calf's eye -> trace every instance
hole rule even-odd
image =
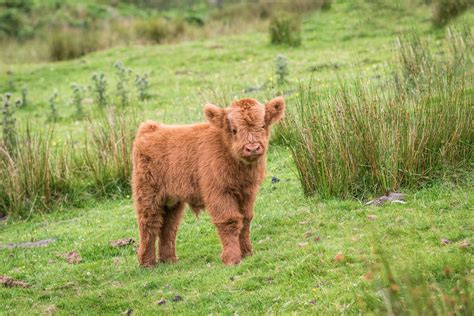
[[[235,136],[237,134],[237,130],[233,128],[232,131],[232,132]]]

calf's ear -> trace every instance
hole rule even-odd
[[[284,116],[285,108],[285,103],[283,97],[279,96],[269,101],[265,106],[265,123],[266,125],[270,125],[277,122]]]
[[[224,109],[220,108],[215,105],[211,104],[206,104],[204,107],[204,113],[206,117],[207,120],[213,125],[219,128],[223,128],[224,126],[225,113]]]

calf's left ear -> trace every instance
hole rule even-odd
[[[204,107],[204,113],[206,117],[206,118],[210,123],[216,127],[221,128],[225,127],[224,126],[225,113],[224,109],[220,108],[215,105],[211,104],[206,104]]]
[[[265,121],[266,125],[270,125],[277,122],[284,116],[285,108],[285,103],[283,97],[279,96],[269,101],[265,106]]]

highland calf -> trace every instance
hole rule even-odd
[[[250,225],[253,215],[253,207],[258,189],[264,177],[267,152],[270,134],[270,125],[280,120],[284,114],[285,106],[283,97],[278,97],[263,105],[252,99],[242,99],[223,109],[208,103],[203,109],[208,122],[193,125],[169,126],[151,122],[145,122],[139,127],[133,147],[133,167],[132,186],[140,239],[138,255],[140,265],[148,267],[156,264],[155,243],[159,240],[158,260],[165,262],[173,262],[177,260],[175,245],[177,231],[186,202],[196,214],[206,207],[216,227],[222,246],[221,260],[227,265],[238,264],[244,256],[253,254],[250,238]]]

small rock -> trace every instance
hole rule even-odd
[[[79,253],[75,251],[72,251],[67,254],[66,255],[66,261],[70,264],[76,264],[80,262],[81,261],[81,257]]]
[[[162,305],[166,304],[166,300],[163,298],[162,298],[157,302],[155,303],[158,305]]]
[[[441,238],[440,242],[442,246],[447,245],[451,242],[447,239],[443,238]]]
[[[172,300],[174,302],[178,302],[183,300],[183,299],[180,295],[176,295]]]
[[[27,288],[31,286],[27,283],[23,281],[21,281],[15,280],[7,276],[0,275],[0,284],[1,284],[6,287],[16,287]]]
[[[115,240],[111,241],[110,244],[113,247],[121,247],[133,244],[135,243],[135,240],[132,238],[121,238],[123,239]]]
[[[130,309],[128,309],[121,314],[123,315],[131,316],[133,314],[133,310],[129,308]]]
[[[459,243],[459,247],[462,249],[466,249],[470,247],[470,244],[468,240],[466,239],[464,240],[463,240]]]
[[[395,192],[393,192],[389,194],[388,195],[379,197],[366,203],[366,205],[371,205],[380,206],[387,202],[396,203],[400,203],[404,204],[406,203],[404,200],[405,198],[403,193]]]
[[[308,243],[308,242],[301,242],[297,244],[299,247],[304,247],[309,244]]]

